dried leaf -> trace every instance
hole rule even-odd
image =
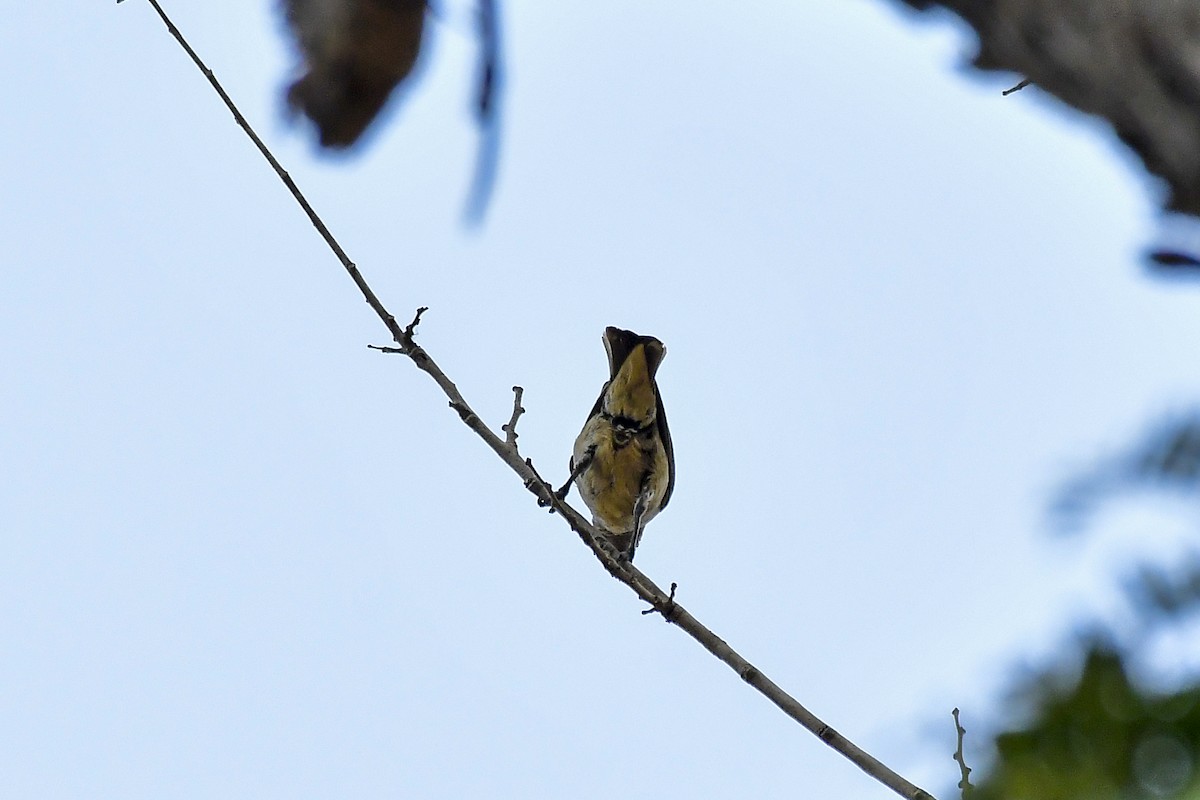
[[[287,17],[300,49],[305,73],[286,91],[290,108],[307,116],[318,127],[321,145],[332,148],[345,148],[356,142],[383,107],[394,88],[410,74],[420,53],[426,8],[425,0],[285,0]]]

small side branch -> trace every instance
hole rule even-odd
[[[675,609],[675,595],[678,587],[677,583],[671,582],[670,589],[666,604],[653,606],[640,612],[643,615],[650,615],[655,613],[659,613],[667,623],[672,622]]]
[[[413,320],[403,331],[403,338],[408,341],[412,342],[415,335],[415,328],[419,323],[423,314],[430,309],[427,307],[419,307],[417,310]],[[367,345],[368,349],[373,349],[384,353],[401,354],[409,354],[409,348],[403,347],[399,347]]]
[[[523,393],[523,388],[519,386],[513,386],[512,389],[514,393],[513,410],[510,420],[502,428],[506,435],[506,443],[515,453],[517,450],[517,440],[518,436],[516,429],[518,420],[525,410],[521,405]]]
[[[953,757],[960,767],[961,779],[957,785],[961,792],[961,797],[965,800],[974,788],[969,779],[969,775],[972,770],[966,764],[963,751],[963,744],[966,731],[960,723],[960,710],[956,707],[952,711],[957,737],[957,746]]]
[[[1024,79],[1014,86],[1006,90],[1002,91],[1002,96],[1007,96],[1023,89],[1033,82],[1029,79]]]
[[[416,311],[413,320],[408,324],[404,330],[404,337],[408,340],[412,340],[415,334],[416,328],[419,324],[424,313],[429,310],[428,307],[419,307]]]

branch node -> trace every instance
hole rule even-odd
[[[471,419],[475,416],[471,409],[464,403],[452,399],[447,405],[457,412],[463,422],[469,425],[471,424]]]
[[[368,349],[376,350],[383,353],[400,354],[404,354],[408,352],[402,348],[387,346],[379,346],[368,344]]]
[[[669,595],[664,602],[656,599],[652,607],[641,611],[642,616],[657,613],[661,615],[664,621],[669,623],[674,622],[678,607],[675,601],[675,595],[678,587],[677,583],[672,582],[670,586]]]
[[[535,494],[537,505],[541,508],[547,508],[549,514],[555,514],[557,510],[555,501],[563,502],[561,498],[556,498],[552,488],[538,472],[531,459],[527,457],[523,460],[525,465],[533,475],[524,481],[525,487]],[[515,392],[521,387],[514,387]]]
[[[757,668],[752,665],[748,664],[738,672],[739,676],[747,683],[751,683],[758,678],[760,674]]]

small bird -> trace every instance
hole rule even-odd
[[[608,533],[630,562],[646,524],[667,505],[674,488],[673,447],[655,375],[667,349],[659,339],[608,326],[603,337],[611,374],[576,441],[570,463],[570,476],[557,495],[564,500],[573,482],[593,515],[593,523]]]

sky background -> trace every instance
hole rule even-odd
[[[495,430],[509,418],[514,383],[525,388],[520,448],[555,483],[607,371],[600,334],[610,323],[660,337],[670,351],[658,375],[676,444],[677,492],[644,538],[637,564],[714,631],[829,724],[922,787],[948,798],[957,779],[950,708],[963,708],[971,763],[984,764],[981,731],[999,716],[1013,667],[1045,657],[1082,616],[1120,611],[1114,578],[1137,552],[1168,557],[1196,532],[1196,515],[1179,505],[1126,501],[1101,508],[1088,538],[1054,538],[1047,509],[1062,482],[1200,395],[1195,353],[1199,287],[1150,279],[1139,257],[1153,230],[1157,193],[1107,130],[1032,89],[1001,97],[1020,76],[964,73],[972,39],[950,16],[912,16],[890,2],[697,4],[504,2],[503,140],[496,193],[482,228],[461,223],[478,138],[470,116],[476,54],[470,3],[444,0],[418,81],[354,158],[322,158],[280,107],[293,59],[269,2],[164,4],[398,318],[429,305],[418,338]],[[5,121],[0,127],[0,221],[6,262],[0,293],[0,796],[18,798],[440,798],[887,797],[892,795],[785,717],[686,636],[651,616],[459,421],[435,386],[405,359],[368,350],[388,337],[315,231],[145,2],[13,5],[0,35]]]

